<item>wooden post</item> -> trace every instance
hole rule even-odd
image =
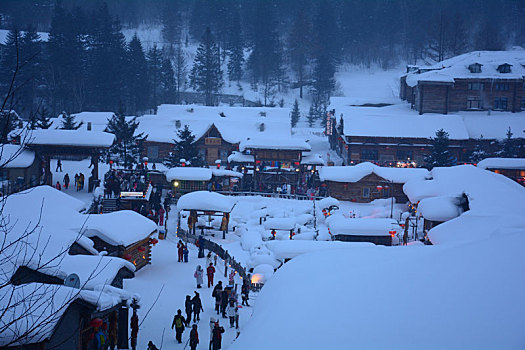
[[[50,157],[51,156],[47,155],[44,157],[45,167],[44,173],[45,175],[45,184],[52,186],[52,176],[50,164]]]
[[[99,159],[98,155],[92,155],[92,157],[91,161],[93,165],[93,173],[92,177],[93,181],[98,180],[99,178],[99,173],[98,175],[99,168],[99,164],[98,166]]]

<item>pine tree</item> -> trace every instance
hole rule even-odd
[[[300,112],[298,102],[296,98],[291,114],[291,126],[294,127],[296,126],[300,118]]]
[[[241,80],[243,71],[242,72],[242,67],[244,60],[244,51],[241,33],[241,28],[240,17],[238,9],[232,14],[232,20],[229,27],[228,51],[229,59],[227,67],[228,71],[228,79],[231,81],[235,81],[239,82]]]
[[[497,152],[497,156],[504,158],[516,158],[517,156],[517,151],[516,149],[515,140],[512,138],[513,134],[510,127],[509,127],[506,134],[506,138],[503,141],[501,150]]]
[[[42,68],[41,42],[40,37],[33,26],[31,26],[23,33],[20,44],[20,70],[17,79],[20,83],[20,86],[18,92],[20,99],[20,107],[17,108],[18,113],[27,117],[35,114],[36,107],[37,88],[43,81],[42,76],[43,66]]]
[[[174,146],[173,151],[165,161],[165,165],[169,167],[177,167],[181,166],[180,160],[184,159],[187,164],[194,167],[202,166],[203,161],[199,154],[199,150],[194,146],[195,136],[186,124],[183,129],[180,129],[177,133],[178,140],[174,140]]]
[[[155,108],[160,104],[160,99],[162,95],[162,89],[161,85],[162,75],[162,53],[155,44],[148,52],[147,56],[148,74],[148,78],[150,89],[150,105]]]
[[[116,141],[109,151],[109,153],[117,158],[117,162],[127,168],[129,168],[138,163],[143,143],[147,136],[143,133],[135,134],[135,133],[140,123],[136,121],[136,117],[128,121],[126,119],[123,114],[114,115],[109,121],[105,131],[115,134]]]
[[[163,26],[162,31],[162,36],[165,41],[171,44],[180,44],[181,27],[180,14],[178,6],[176,1],[167,1],[164,7],[162,14],[162,22]]]
[[[128,69],[129,73],[127,79],[127,84],[129,92],[129,109],[134,113],[146,110],[148,106],[148,89],[144,87],[144,84],[147,80],[147,64],[145,54],[141,43],[136,33],[135,33],[127,48],[128,60]]]
[[[161,87],[162,101],[164,103],[170,103],[174,102],[173,99],[173,93],[175,89],[175,80],[173,68],[171,61],[168,57],[162,60],[161,69],[161,79],[160,83]]]
[[[48,110],[44,105],[38,112],[36,127],[42,129],[49,129],[52,125],[51,119],[50,119]]]
[[[297,81],[297,85],[300,90],[300,98],[303,98],[303,86],[305,85],[306,75],[306,65],[308,62],[308,56],[311,44],[311,27],[309,21],[303,8],[301,8],[298,13],[290,32],[288,40],[288,44],[291,67],[295,73]]]
[[[489,156],[485,149],[483,139],[483,135],[481,135],[479,139],[476,140],[476,143],[470,155],[469,156],[469,162],[476,164],[478,163]]]
[[[178,45],[177,49],[175,53],[174,62],[174,75],[175,81],[174,79],[175,87],[175,102],[180,104],[180,91],[184,91],[186,83],[187,74],[186,63],[186,59],[182,50],[181,45]]]
[[[8,143],[10,140],[9,134],[18,127],[19,119],[14,111],[0,111],[0,143],[3,144]]]
[[[190,81],[193,88],[198,91],[204,93],[205,99],[205,104],[208,106],[214,106],[214,94],[218,93],[223,84],[222,74],[217,53],[218,49],[213,37],[209,28],[207,28],[202,38],[201,43],[198,48],[190,76]]]
[[[456,159],[451,153],[449,149],[449,134],[442,129],[436,131],[435,138],[432,138],[432,146],[431,153],[424,158],[425,163],[427,164],[427,168],[431,169],[435,167],[445,167],[452,166],[456,164]]]
[[[63,111],[60,117],[62,118],[61,125],[60,129],[65,130],[76,130],[80,128],[83,124],[83,122],[78,123],[77,124],[75,119],[76,119],[74,115],[71,115]]]
[[[2,96],[6,96],[9,92],[8,101],[7,101],[9,108],[15,108],[17,103],[18,95],[16,92],[18,90],[19,80],[17,76],[19,74],[20,62],[16,60],[19,55],[22,38],[20,33],[17,29],[13,29],[8,32],[5,41],[5,45],[1,48],[0,65],[0,74],[3,78],[0,81],[0,87]]]
[[[308,126],[311,128],[314,124],[317,117],[317,113],[316,108],[313,103],[309,109],[309,111],[307,117]]]

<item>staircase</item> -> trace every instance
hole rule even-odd
[[[116,199],[112,198],[108,199],[103,199],[102,206],[102,213],[108,213],[113,212],[117,210],[117,206]]]

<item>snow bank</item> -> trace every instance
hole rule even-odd
[[[177,205],[178,210],[196,210],[215,211],[231,213],[232,209],[235,204],[235,200],[231,197],[219,194],[215,192],[201,191],[196,191],[184,195],[179,198]]]
[[[398,233],[402,231],[396,220],[388,218],[345,218],[341,216],[331,216],[326,221],[332,235],[348,235],[371,236],[390,236],[389,231],[395,231]]]
[[[290,240],[286,241],[271,241],[264,243],[274,254],[275,258],[283,260],[286,259],[290,259],[303,254],[316,251],[338,248],[349,248],[357,247],[361,248],[366,247],[375,247],[374,243],[358,242],[325,241]]]
[[[340,205],[339,201],[336,199],[332,197],[328,197],[324,198],[317,203],[318,207],[322,210],[322,209],[326,209],[332,206],[336,206],[339,207]]]
[[[412,246],[400,248],[374,247],[363,249],[330,249],[298,256],[279,269],[265,285],[257,299],[252,317],[230,349],[344,349],[522,349],[525,342],[525,334],[522,329],[525,322],[524,280],[515,276],[522,276],[525,259],[523,252],[525,233],[522,227],[520,232],[460,246]],[[321,315],[332,322],[314,322],[311,315]],[[287,327],[274,327],[276,320]],[[405,302],[396,302],[398,296],[404,298]],[[272,329],[270,337],[267,332],[263,329]]]

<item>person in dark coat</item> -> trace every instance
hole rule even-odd
[[[183,240],[179,240],[178,244],[177,242],[178,254],[178,262],[182,262],[183,261],[183,257],[184,245],[182,241]]]
[[[221,282],[220,280],[214,288],[212,293],[212,297],[215,298],[216,302],[215,309],[218,315],[220,311],[221,298],[222,286],[222,281]]]
[[[229,295],[228,290],[228,288],[225,288],[221,293],[221,299],[220,310],[223,318],[226,318],[226,308],[228,304]]]
[[[222,339],[222,333],[226,332],[225,331],[224,328],[219,325],[219,322],[216,322],[212,333],[212,348],[213,350],[217,350],[221,349]]]
[[[199,342],[198,332],[197,329],[197,325],[195,324],[193,324],[192,329],[190,332],[190,337],[189,341],[190,349],[192,350],[196,350]]]
[[[154,345],[152,341],[149,341],[147,350],[158,350],[158,348]]]
[[[403,245],[407,245],[408,241],[408,237],[409,223],[409,218],[407,217],[405,221],[405,224],[403,238]]]
[[[242,299],[242,305],[251,306],[248,304],[249,296],[249,291],[250,287],[247,280],[244,280],[244,282],[241,289]]]
[[[189,324],[190,324],[193,312],[193,305],[190,294],[189,296],[188,294],[186,297],[185,303],[186,319],[186,326],[190,327],[189,326]]]
[[[214,266],[210,263],[210,264],[207,268],[208,285],[208,289],[209,288],[213,286],[213,281],[215,270]]]
[[[183,249],[183,254],[184,262],[187,263],[188,261],[189,251],[187,245],[185,245]]]
[[[68,173],[66,173],[63,179],[64,183],[65,190],[66,189],[70,188],[69,187],[70,179]]]
[[[176,339],[180,345],[181,342],[182,344],[182,334],[185,328],[184,326],[186,322],[184,317],[182,315],[182,311],[178,308],[177,313],[174,317],[171,328],[173,329],[175,327],[176,335]]]
[[[193,322],[200,321],[200,312],[203,311],[202,304],[199,293],[195,291],[195,296],[192,298],[193,310],[194,317]]]

